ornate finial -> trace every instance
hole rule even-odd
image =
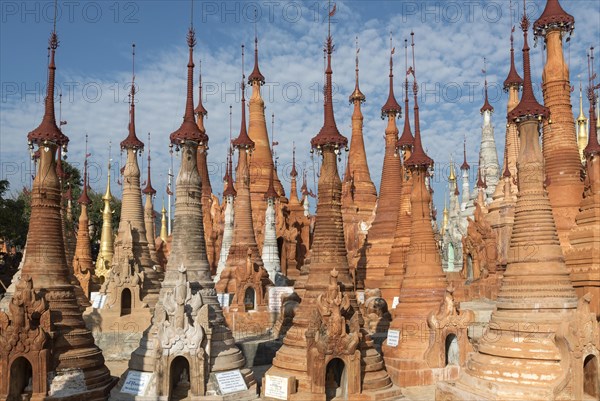
[[[401,116],[401,106],[397,102],[395,98],[393,87],[393,56],[395,52],[395,48],[393,46],[393,38],[391,30],[390,33],[390,57],[389,66],[390,70],[389,75],[389,91],[388,98],[386,102],[383,106],[381,110],[381,115],[382,119],[389,116],[400,118]]]
[[[507,91],[514,86],[518,89],[523,86],[523,80],[518,73],[515,66],[514,57],[514,39],[513,35],[515,31],[515,27],[513,24],[511,31],[510,42],[511,40],[510,57],[510,68],[509,73],[503,85],[504,90]]]
[[[423,149],[420,132],[419,107],[418,104],[418,87],[416,75],[414,32],[411,31],[411,43],[413,63],[412,67],[413,83],[415,130],[415,134],[413,152],[405,164],[407,167],[416,169],[420,168],[426,170],[433,165],[433,160],[427,155]]]
[[[292,169],[289,175],[293,178],[296,178],[298,175],[296,168],[296,160],[295,156],[296,152],[295,142],[293,142],[293,147],[292,152],[293,150]]]
[[[590,116],[589,127],[589,136],[588,143],[584,151],[584,155],[588,158],[600,154],[600,145],[598,141],[598,124],[596,112],[596,103],[597,99],[595,95],[595,92],[600,86],[595,84],[596,74],[594,70],[594,47],[590,47],[590,52],[588,55],[588,80],[589,84],[587,89],[587,93],[590,106],[589,112]]]
[[[408,77],[412,72],[412,66],[409,70],[408,63],[408,41],[409,40],[405,39],[405,72],[406,70],[405,79],[405,97],[404,101],[405,107],[405,115],[404,126],[402,134],[397,142],[397,149],[407,149],[412,147],[414,143],[414,138],[411,131],[409,115],[408,109],[409,107],[408,89],[409,87],[408,81]]]
[[[193,84],[193,70],[195,66],[193,60],[193,49],[196,44],[195,31],[191,23],[187,36],[187,42],[189,49],[189,55],[187,67],[187,88],[186,103],[183,121],[179,129],[170,134],[170,138],[171,146],[175,145],[176,152],[179,146],[187,141],[191,141],[199,145],[207,144],[208,138],[205,132],[202,132],[195,120],[194,115]],[[192,20],[193,18],[193,0],[192,2]]]
[[[241,47],[242,51],[242,78],[240,86],[241,92],[241,109],[242,107],[241,124],[240,133],[238,137],[232,141],[233,146],[237,148],[246,150],[248,151],[254,148],[254,141],[251,140],[247,133],[246,122],[245,99],[245,84],[244,61],[244,49],[245,47],[242,43]]]
[[[485,99],[484,104],[480,110],[481,114],[482,114],[487,111],[491,113],[495,110],[494,109],[489,102],[488,97],[488,93],[487,72],[487,60],[484,56],[484,68],[482,71],[484,75],[484,87]]]
[[[320,150],[323,146],[332,146],[336,152],[341,148],[347,146],[348,140],[344,136],[340,134],[336,124],[333,108],[332,93],[332,73],[331,60],[334,47],[332,40],[330,28],[330,23],[331,17],[337,12],[335,3],[332,9],[330,5],[329,20],[329,30],[325,50],[327,62],[325,71],[324,100],[324,123],[321,129],[317,135],[311,139],[311,148],[316,148]],[[328,3],[331,5],[331,1]]]
[[[466,135],[464,136],[463,145],[463,150],[464,160],[462,165],[461,166],[461,170],[469,170],[470,168],[469,164],[467,163],[466,148]]]
[[[55,60],[55,54],[59,44],[56,28],[57,2],[55,1],[53,30],[50,36],[49,41],[50,58],[49,58],[47,79],[48,81],[45,102],[45,111],[42,121],[39,126],[28,134],[28,140],[30,149],[33,153],[33,144],[52,143],[62,147],[65,153],[70,139],[62,133],[56,124],[54,104],[55,76],[56,69]]]
[[[356,44],[355,67],[355,88],[353,92],[349,98],[349,102],[352,103],[356,101],[363,103],[366,99],[365,95],[360,91],[359,86],[359,56],[360,49],[358,45],[358,36],[356,36]]]
[[[196,43],[194,25],[193,27],[194,7],[194,2],[195,1],[191,0],[190,24],[190,25],[187,36],[187,42],[189,47],[192,48],[194,47]]]
[[[88,152],[88,135],[86,132],[85,137],[85,147],[84,170],[84,175],[83,190],[78,200],[78,203],[88,205],[91,203],[90,197],[89,199],[87,191],[88,183],[88,171],[87,173],[88,158],[90,155]]]
[[[257,9],[255,9],[255,17],[254,22],[255,38],[254,43],[255,41],[254,58],[254,67],[252,72],[248,78],[248,83],[251,84],[255,82],[262,86],[265,82],[265,79],[261,72],[260,72],[258,60],[258,43],[257,28],[256,26],[258,17],[257,16]]]
[[[147,166],[147,183],[146,187],[142,190],[142,193],[146,194],[151,196],[156,194],[156,190],[152,187],[151,180],[151,154],[150,143],[151,135],[149,131],[148,136],[148,145]]]
[[[198,62],[199,64],[199,101],[198,105],[194,111],[199,117],[202,116],[207,116],[208,112],[207,111],[203,105],[202,96],[202,88],[203,90],[202,83],[202,82],[201,59],[200,58]]]
[[[523,94],[519,103],[508,115],[508,118],[517,122],[523,119],[529,119],[534,118],[540,121],[549,117],[549,110],[547,107],[540,105],[537,101],[533,92],[531,78],[530,55],[529,53],[530,49],[528,43],[528,35],[529,21],[526,12],[526,0],[523,1],[524,6],[523,11],[524,11],[521,24],[524,38],[523,53],[524,84],[523,89]]]
[[[121,149],[128,148],[135,150],[139,150],[143,149],[144,145],[136,136],[135,123],[135,92],[136,94],[135,85],[135,43],[132,43],[132,76],[130,94],[129,93],[130,99],[130,110],[129,133],[127,138],[121,142]]]

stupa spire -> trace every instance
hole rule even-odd
[[[317,135],[311,139],[311,144],[312,148],[321,149],[322,147],[330,145],[337,149],[346,147],[348,142],[347,138],[340,134],[335,121],[332,94],[332,73],[331,60],[334,47],[330,29],[331,24],[329,16],[328,29],[328,35],[325,43],[326,63],[326,68],[325,72],[326,78],[324,104],[324,122],[322,127]],[[336,8],[335,3],[332,12],[335,12]]]
[[[382,119],[387,118],[387,126],[385,130],[385,152],[381,174],[379,198],[372,225],[367,234],[366,242],[370,246],[366,247],[366,257],[359,259],[357,267],[359,278],[364,272],[366,288],[382,288],[386,268],[388,267],[394,239],[395,230],[401,197],[403,178],[400,158],[397,151],[398,141],[398,129],[395,121],[401,114],[401,108],[395,99],[393,87],[393,57],[395,50],[393,43],[392,33],[390,31],[389,80],[389,89],[388,98],[381,110]]]
[[[521,28],[523,31],[524,42],[523,49],[523,59],[524,79],[523,92],[522,97],[518,105],[513,110],[508,113],[508,117],[518,123],[519,120],[535,118],[540,120],[549,118],[549,109],[546,107],[539,104],[533,92],[531,77],[530,49],[528,43],[528,30],[530,26],[530,23],[526,13],[525,0],[524,1],[524,6],[523,15],[521,23]],[[547,2],[553,2],[551,0]]]
[[[415,168],[419,166],[426,166],[428,167],[433,165],[433,160],[424,152],[421,139],[419,114],[418,97],[418,85],[416,75],[415,53],[414,32],[411,32],[411,44],[413,63],[412,69],[413,81],[414,110],[415,128],[415,138],[413,150],[410,158],[404,163],[410,168]]]
[[[515,27],[513,26],[511,30],[510,40],[511,44],[510,51],[510,69],[508,75],[503,84],[504,89],[508,91],[510,87],[516,87],[517,90],[523,86],[523,80],[520,76],[516,69],[515,65],[514,50],[514,35]]]
[[[188,71],[187,76],[187,88],[186,105],[182,124],[179,129],[170,134],[170,138],[171,144],[176,146],[176,148],[186,141],[192,141],[199,145],[207,144],[208,140],[206,133],[201,131],[194,118],[193,82],[193,71],[194,67],[193,56],[193,49],[196,44],[195,31],[192,23],[188,30],[187,39],[187,43],[189,50],[189,58],[187,66]]]
[[[594,47],[591,47],[588,56],[588,71],[589,81],[587,91],[587,95],[589,103],[589,113],[590,117],[589,126],[589,137],[587,145],[583,151],[586,158],[590,158],[600,154],[600,145],[598,139],[598,116],[596,115],[597,99],[595,92],[600,86],[595,84],[595,80],[596,74],[594,70]]]
[[[466,144],[466,138],[465,136],[463,143],[463,162],[461,166],[461,170],[469,170],[470,168],[470,166],[467,161]]]
[[[108,276],[112,264],[112,260],[114,253],[114,243],[112,223],[112,215],[113,211],[110,205],[112,198],[110,186],[111,182],[111,164],[112,160],[111,155],[112,143],[109,141],[109,156],[107,164],[107,181],[105,193],[102,197],[103,204],[102,215],[103,219],[99,251],[96,263],[95,275],[105,281]]]
[[[494,109],[489,102],[488,96],[488,92],[487,71],[487,60],[484,56],[484,68],[483,70],[485,78],[484,83],[484,104],[480,110],[482,114],[487,111],[491,113],[493,113]]]
[[[383,106],[381,110],[382,114],[382,118],[391,114],[394,114],[397,118],[401,118],[401,107],[396,100],[394,93],[393,72],[393,56],[395,52],[395,48],[393,45],[393,39],[391,31],[390,33],[390,49],[389,72],[389,89],[388,98],[386,102]]]
[[[66,149],[69,139],[66,135],[63,134],[56,124],[54,103],[55,83],[56,68],[55,59],[55,54],[59,44],[58,36],[56,32],[56,25],[54,21],[54,27],[49,39],[50,58],[48,63],[47,90],[45,101],[45,109],[42,121],[39,126],[27,135],[30,149],[35,145],[48,141]],[[56,7],[55,12],[56,15]]]
[[[353,93],[350,95],[349,100],[350,103],[358,102],[363,103],[366,99],[365,95],[360,91],[359,84],[359,55],[360,49],[358,45],[358,35],[356,38],[356,44],[355,67],[355,87]]]
[[[151,160],[150,143],[151,135],[152,134],[148,133],[148,145],[147,166],[147,179],[145,188],[142,191],[142,193],[152,196],[156,194],[156,190],[152,187],[151,180]]]
[[[202,81],[201,60],[199,60],[199,97],[198,104],[194,111],[198,118],[198,122],[200,130],[203,131],[204,126],[203,125],[203,119],[207,116],[208,112],[203,104],[202,95],[202,88],[203,90]]]
[[[256,24],[257,20],[257,10],[255,10],[254,21],[254,29],[255,33],[254,38],[254,67],[252,73],[248,77],[248,82],[251,86],[253,82],[257,82],[259,85],[263,85],[265,83],[265,79],[261,72],[260,73],[258,58],[258,37]]]
[[[409,103],[409,95],[408,97],[409,89],[408,76],[410,75],[411,71],[408,66],[408,41],[409,40],[405,39],[405,68],[406,72],[405,77],[405,96],[404,100],[405,110],[405,114],[403,131],[400,137],[397,142],[397,147],[404,150],[408,147],[412,147],[414,143],[414,138],[411,131],[410,120],[408,111]]]

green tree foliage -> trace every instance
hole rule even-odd
[[[4,238],[21,247],[25,245],[31,211],[31,197],[30,190],[24,187],[13,199],[7,197],[9,182],[3,179],[0,183],[0,238]],[[73,200],[72,205],[73,222],[66,224],[66,229],[73,229],[78,223],[81,208],[77,201],[83,190],[83,181],[82,174],[78,168],[63,160],[62,168],[66,175],[62,183],[62,190],[65,196],[70,186]],[[88,208],[89,222],[93,226],[92,245],[100,240],[102,224],[103,194],[88,188],[88,195],[92,203]],[[113,232],[117,232],[121,208],[121,200],[113,196],[110,205],[114,212],[112,216]],[[63,206],[66,210],[67,199],[63,199]]]
[[[0,237],[9,241],[14,245],[22,247],[25,245],[28,229],[29,217],[26,213],[26,209],[30,202],[26,202],[27,197],[18,197],[15,199],[8,198],[7,193],[9,189],[9,182],[6,180],[0,180]]]

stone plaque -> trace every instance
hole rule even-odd
[[[295,377],[291,376],[283,377],[285,376],[276,376],[267,374],[265,377],[265,389],[264,396],[270,398],[281,400],[288,400],[291,393],[295,392],[293,388],[295,381]]]
[[[140,396],[144,395],[147,387],[152,377],[152,373],[130,370],[127,375],[126,379],[122,387],[121,392]]]
[[[400,331],[396,330],[390,330],[392,329],[388,330],[387,345],[391,347],[397,347],[399,342]]]
[[[282,304],[282,298],[294,292],[294,287],[287,287],[269,287],[268,293],[269,299],[269,312],[280,312]]]
[[[215,376],[221,392],[223,395],[242,391],[247,390],[247,386],[241,373],[239,369],[231,371],[215,373]]]
[[[217,293],[217,295],[218,301],[221,307],[229,307],[230,303],[230,294],[228,293]]]
[[[90,295],[90,300],[93,308],[98,309],[102,309],[106,301],[106,294],[102,294],[98,292],[91,292]]]
[[[360,303],[364,303],[365,301],[365,292],[363,291],[357,291],[356,293],[357,301]]]
[[[393,299],[392,305],[392,309],[395,309],[399,303],[399,297],[397,296],[396,295]]]

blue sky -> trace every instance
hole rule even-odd
[[[523,4],[516,1],[511,12],[508,1],[337,1],[338,10],[331,27],[336,50],[333,57],[336,120],[341,133],[350,138],[351,107],[346,100],[354,86],[355,37],[359,35],[361,89],[368,99],[363,108],[367,153],[373,181],[379,185],[382,164],[385,122],[380,119],[380,109],[388,95],[389,31],[393,32],[395,48],[395,94],[403,105],[404,41],[415,30],[417,75],[421,84],[419,102],[424,146],[436,162],[435,201],[439,211],[443,206],[449,158],[461,159],[463,135],[467,136],[468,159],[472,167],[477,164],[482,119],[478,111],[483,103],[483,57],[487,57],[490,99],[496,111],[493,117],[498,154],[502,161],[507,96],[500,89],[509,69],[509,40],[511,25],[518,25]],[[168,135],[180,126],[184,109],[187,56],[185,37],[190,21],[190,1],[59,1],[58,33],[61,43],[56,55],[57,82],[63,93],[62,117],[69,122],[63,129],[70,138],[69,162],[83,163],[85,132],[90,136],[92,186],[99,191],[104,187],[109,140],[113,140],[113,162],[119,162],[118,143],[126,136],[128,116],[127,92],[131,79],[131,42],[136,43],[136,125],[139,138],[147,143],[147,133],[152,132],[153,180],[159,203],[166,185],[166,171],[170,163]],[[239,132],[240,101],[238,86],[241,74],[240,44],[246,43],[246,75],[251,71],[254,28],[254,9],[258,9],[257,28],[259,37],[260,68],[268,83],[263,92],[267,107],[268,130],[271,136],[270,114],[274,113],[280,175],[288,192],[292,142],[296,142],[298,163],[306,165],[312,178],[309,142],[322,125],[322,45],[326,35],[326,1],[195,1],[194,20],[198,42],[195,49],[196,71],[201,57],[205,88],[204,105],[210,111],[206,123],[214,193],[222,192],[221,179],[229,133],[229,104],[233,105],[233,137]],[[46,80],[47,40],[52,27],[53,1],[5,1],[0,2],[0,152],[1,178],[9,179],[14,191],[29,183],[29,158],[25,135],[41,121]],[[565,52],[570,64],[572,85],[588,78],[585,51],[591,45],[600,48],[600,3],[593,0],[561,1],[564,8],[576,18],[575,33]],[[532,50],[532,74],[537,88],[541,80],[543,63],[541,43]],[[517,69],[521,72],[522,32],[517,27],[515,38]],[[536,20],[546,1],[528,0],[528,13]],[[572,96],[575,115],[578,111],[578,89]]]

